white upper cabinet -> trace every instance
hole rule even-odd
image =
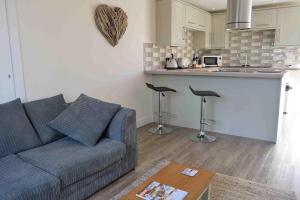
[[[275,44],[279,46],[299,46],[300,44],[300,7],[290,7],[288,8],[282,8],[278,9],[278,25],[276,33],[276,40]]]
[[[212,23],[212,15],[209,13],[207,13],[206,16],[206,21],[207,25],[205,33],[205,41],[204,48],[211,48],[211,41],[212,37],[211,39]]]
[[[185,23],[185,10],[184,6],[181,2],[177,1],[174,1],[172,4],[172,22],[171,41],[171,45],[177,45],[182,46],[180,45],[185,45],[185,31],[184,27]]]
[[[224,13],[220,13],[222,14],[213,14],[212,17],[212,24],[211,41],[211,48],[225,48],[226,44],[226,14]]]
[[[185,6],[181,1],[173,0],[156,0],[156,13],[157,15],[156,20],[157,36],[156,34],[157,41],[157,45],[164,46],[184,46],[185,44],[185,27],[184,29],[185,21]]]
[[[186,15],[185,26],[188,28],[192,29],[205,31],[206,30],[208,25],[207,22],[207,15],[208,13],[202,10],[191,5],[186,4],[186,10],[185,8]]]
[[[184,1],[178,0],[156,0],[156,11],[157,45],[164,46],[184,46],[186,38],[186,30],[190,30],[194,32],[194,45],[200,48],[219,48],[217,49],[228,48],[229,34],[226,30],[226,13],[217,13],[211,14]],[[254,10],[252,16],[252,30],[257,30],[276,29],[276,37],[275,46],[300,46],[300,7],[279,7],[277,8],[266,8]]]
[[[177,0],[156,0],[156,20],[157,36],[156,34],[157,41],[157,45],[162,46],[184,46],[186,37],[186,29],[192,30],[200,33],[195,34],[197,38],[196,45],[202,48],[208,48],[210,45],[210,37],[209,37],[211,29],[210,19],[211,17],[209,13],[194,6],[183,1]]]
[[[277,10],[275,9],[270,9],[268,10],[259,10],[253,11],[252,18],[252,29],[262,30],[263,29],[275,29],[277,25]]]

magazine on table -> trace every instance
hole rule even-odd
[[[168,185],[165,185],[155,181],[154,181],[147,186],[147,187],[137,194],[135,195],[145,200],[185,200],[183,199],[187,196],[188,192],[178,189],[175,188]]]
[[[183,174],[191,177],[195,176],[198,172],[198,170],[187,168],[185,169],[181,172]]]

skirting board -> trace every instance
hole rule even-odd
[[[145,117],[138,119],[137,120],[137,128],[139,128],[143,126],[153,122],[154,120],[153,121],[153,116],[147,116],[149,117]]]

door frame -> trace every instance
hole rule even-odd
[[[13,70],[13,74],[15,86],[15,91],[16,97],[21,99],[22,101],[26,101],[26,94],[24,78],[23,67],[22,53],[20,35],[19,30],[19,26],[17,6],[17,0],[2,0],[0,1],[5,1],[7,14],[7,23],[8,25],[11,54],[11,59]]]

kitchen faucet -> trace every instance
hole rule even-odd
[[[246,57],[245,64],[241,65],[246,68],[246,67],[250,67],[250,64],[248,64],[248,54],[246,52]]]

